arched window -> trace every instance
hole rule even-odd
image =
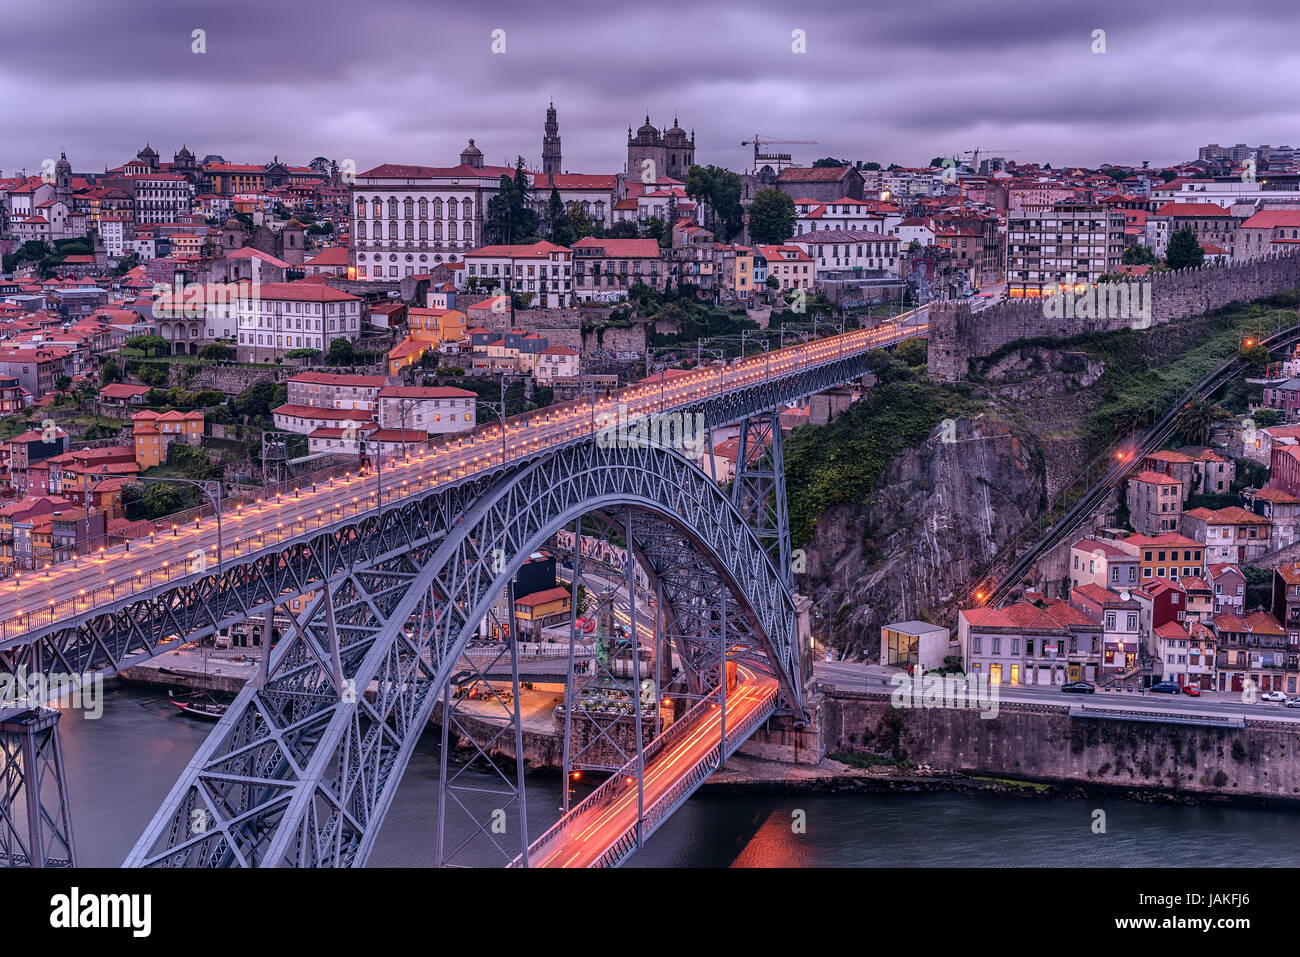
[[[382,210],[382,202],[379,197],[375,197],[372,202],[373,218],[378,219],[382,218],[383,213]]]
[[[428,201],[423,197],[418,200],[418,217],[421,219],[427,219],[428,211]]]
[[[428,222],[422,219],[419,223],[419,239],[422,241],[426,241],[428,237]]]
[[[457,240],[457,223],[453,220],[448,223],[448,239],[452,241]]]
[[[414,221],[408,218],[405,222],[405,239],[410,240],[414,240]]]
[[[405,218],[410,219],[414,217],[414,201],[409,196],[404,200],[403,207],[403,214]]]
[[[473,242],[473,224],[469,222],[463,223],[463,232],[462,230],[463,239],[467,242]]]
[[[358,239],[366,239],[366,224],[364,220],[356,222],[356,231]]]
[[[395,241],[398,237],[398,225],[396,219],[389,219],[388,238]]]
[[[441,241],[442,237],[442,221],[438,219],[433,220],[434,241]]]
[[[462,218],[465,220],[469,220],[473,218],[473,202],[469,199],[462,200]]]
[[[395,197],[390,197],[388,200],[388,217],[391,219],[396,219],[398,215],[398,205]]]
[[[432,204],[432,219],[439,220],[443,218],[443,204],[441,198],[435,198]]]
[[[356,216],[358,220],[364,219],[366,215],[366,207],[364,197],[358,197],[356,201]]]
[[[447,207],[447,219],[456,219],[458,211],[457,206],[457,201],[454,197],[448,200]]]

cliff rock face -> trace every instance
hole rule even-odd
[[[948,625],[957,603],[970,601],[964,586],[993,555],[999,544],[1037,515],[1045,496],[1044,468],[1031,436],[981,417],[971,420],[944,420],[926,442],[894,459],[882,474],[869,507],[837,506],[824,514],[808,547],[808,577],[804,588],[827,613],[826,586],[833,590],[831,602],[844,604],[835,619],[835,645],[873,653],[878,649],[880,624],[928,615]]]

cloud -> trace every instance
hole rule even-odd
[[[547,100],[557,104],[566,169],[596,172],[623,169],[627,126],[671,124],[674,114],[697,135],[697,160],[743,169],[752,134],[820,142],[791,149],[804,163],[823,155],[908,164],[979,146],[1061,166],[1149,160],[1158,166],[1191,157],[1206,141],[1285,144],[1298,127],[1294,95],[1300,10],[1287,0],[1269,0],[1224,11],[1221,4],[1189,0],[1175,11],[1115,0],[1072,6],[1007,1],[853,5],[811,0],[795,5],[758,0],[728,8],[671,0],[649,7],[580,1],[560,7],[515,1],[453,7],[403,0],[364,4],[322,0],[308,7],[243,0],[145,0],[126,7],[80,0],[52,0],[42,15],[59,26],[57,43],[8,44],[0,64],[0,91],[8,132],[0,143],[0,170],[33,169],[65,147],[78,171],[120,165],[148,141],[166,157],[184,142],[197,154],[218,153],[235,162],[306,161],[317,155],[354,159],[361,169],[384,162],[451,163],[472,136],[491,162],[538,161]],[[206,54],[191,53],[192,30],[206,30]],[[1091,53],[1094,29],[1106,30],[1106,54]],[[506,53],[492,53],[492,30],[505,30]],[[807,53],[791,52],[793,30],[805,31]]]

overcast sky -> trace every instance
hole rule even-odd
[[[803,164],[823,155],[912,165],[973,148],[1055,166],[1188,160],[1204,142],[1295,145],[1300,138],[1300,3],[1290,0],[1229,4],[1188,0],[1162,9],[1141,0],[1086,2],[808,0],[727,4],[681,0],[639,4],[582,0],[442,3],[437,0],[317,0],[307,3],[189,0],[48,0],[40,6],[39,23],[0,46],[0,170],[38,172],[42,160],[66,149],[76,171],[120,165],[148,141],[168,160],[184,141],[199,157],[215,152],[234,162],[306,164],[315,155],[354,160],[360,171],[383,162],[453,165],[467,138],[474,137],[489,163],[540,162],[542,124],[549,97],[558,109],[566,171],[621,172],[628,124],[671,125],[674,111],[697,136],[697,162],[748,168],[752,133],[819,143],[788,147]],[[206,54],[191,53],[194,29],[206,30]],[[492,31],[504,30],[505,53],[492,53]],[[792,52],[794,30],[804,30],[807,53]],[[1105,53],[1092,53],[1096,29],[1105,30]]]

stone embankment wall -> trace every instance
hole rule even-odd
[[[1244,729],[1070,717],[1067,705],[1011,704],[1001,699],[996,718],[983,719],[979,711],[953,708],[894,708],[886,693],[828,691],[821,712],[826,751],[898,752],[909,761],[944,769],[989,775],[1173,792],[1191,796],[1228,795],[1242,797],[1300,799],[1300,724],[1248,719]]]

